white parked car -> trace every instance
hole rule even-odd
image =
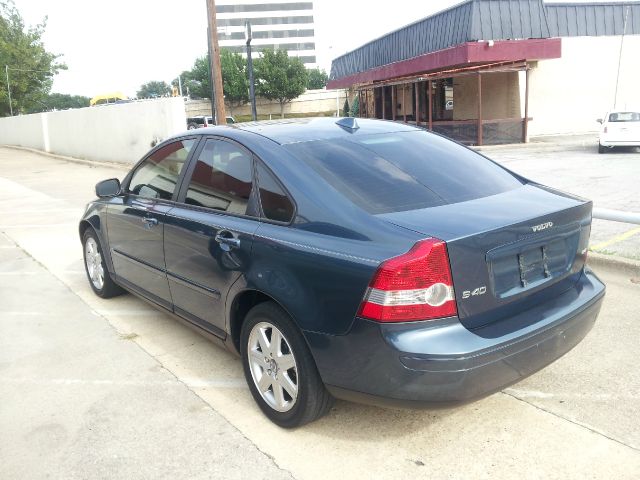
[[[604,118],[596,120],[601,124],[599,139],[599,153],[604,153],[614,147],[625,146],[631,146],[640,147],[640,112],[636,111],[611,111],[606,114]]]

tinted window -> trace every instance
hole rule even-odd
[[[290,144],[285,147],[309,165],[334,188],[366,211],[375,214],[424,208],[460,202],[496,194],[519,187],[522,183],[511,174],[492,162],[470,150],[436,135],[418,131],[355,136],[347,140],[315,141]]]
[[[171,143],[157,150],[139,166],[133,175],[129,184],[129,191],[134,194],[149,198],[171,199],[186,159],[191,149],[195,143],[195,140],[191,139]]]
[[[283,222],[290,222],[294,209],[292,202],[287,197],[283,190],[272,175],[262,165],[258,164],[257,167],[259,191],[262,208],[264,215],[267,219]]]
[[[217,140],[208,140],[198,159],[193,172],[186,195],[185,202],[189,204],[206,207],[235,214],[247,215],[247,209],[252,188],[252,158],[248,153],[231,143]]]

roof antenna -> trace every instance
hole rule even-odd
[[[349,131],[349,133],[353,133],[358,129],[360,128],[358,124],[357,123],[356,118],[352,117],[345,117],[335,122],[338,126],[339,126]]]

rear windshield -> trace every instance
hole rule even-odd
[[[608,121],[611,122],[640,122],[640,112],[617,112],[615,113],[610,113]]]
[[[521,186],[522,182],[501,167],[472,151],[439,136],[420,131],[355,136],[347,140],[315,141],[290,144],[285,146],[297,157],[304,161],[336,190],[369,213],[378,214],[425,208],[461,202],[501,193]]]

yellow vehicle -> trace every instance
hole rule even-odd
[[[103,105],[108,104],[121,103],[129,101],[128,97],[121,92],[113,92],[95,96],[90,99],[90,106]]]

